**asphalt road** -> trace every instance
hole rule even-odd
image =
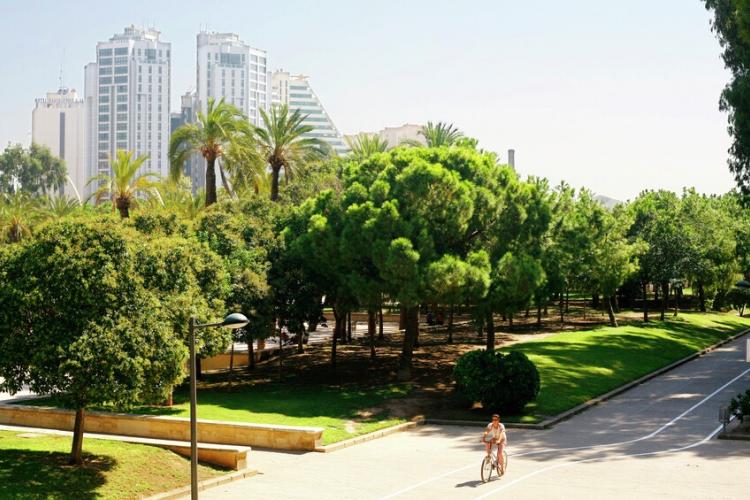
[[[283,453],[253,450],[249,466],[260,471],[259,475],[204,492],[200,498],[213,499],[257,498],[280,499],[474,499],[511,497],[515,499],[564,498],[607,498],[742,499],[750,497],[750,442],[716,440],[718,409],[740,391],[750,388],[750,365],[745,360],[745,336],[711,353],[675,369],[545,431],[509,429],[509,466],[505,477],[481,484],[479,477],[483,449],[479,440],[481,428],[429,425],[331,453]]]

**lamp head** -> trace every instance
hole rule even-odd
[[[241,328],[247,325],[249,321],[246,316],[240,313],[231,313],[225,317],[221,325],[221,326],[232,329],[236,329]]]

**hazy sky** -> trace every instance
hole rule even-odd
[[[417,0],[204,1],[130,0],[119,2],[79,0],[0,0],[0,146],[11,141],[29,143],[34,99],[57,89],[60,64],[65,64],[65,84],[83,93],[83,65],[95,59],[95,45],[130,24],[155,26],[172,46],[172,109],[177,110],[179,95],[195,86],[195,34],[201,29],[239,33],[248,44],[268,50],[270,67],[306,74],[342,133],[376,130],[388,126],[439,120],[450,121],[504,158],[508,148],[516,148],[516,166],[520,172],[565,181],[619,199],[631,198],[644,188],[666,188],[678,191],[692,185],[705,192],[724,192],[734,185],[726,166],[726,116],[718,111],[718,98],[728,76],[720,59],[720,48],[709,27],[709,16],[700,0],[631,0],[624,2],[594,0],[460,1]]]

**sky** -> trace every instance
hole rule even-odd
[[[719,94],[730,77],[720,58],[720,47],[709,26],[710,17],[701,0],[631,0],[624,2],[593,0],[493,0],[378,0],[257,1],[253,0],[131,0],[120,2],[77,0],[0,0],[0,146],[13,142],[30,143],[33,100],[57,89],[62,65],[65,85],[83,93],[83,66],[95,59],[95,45],[130,25],[155,27],[172,46],[171,110],[178,111],[180,94],[195,87],[195,35],[200,29],[238,33],[248,44],[268,51],[270,68],[305,74],[341,132],[348,134],[431,120],[452,122],[486,149],[496,151],[504,161],[510,148],[516,149],[516,168],[522,175],[545,177],[555,184],[561,181],[621,200],[631,199],[644,189],[668,189],[679,192],[687,185],[707,193],[723,193],[734,186],[726,165],[729,143],[726,114],[718,111]]]

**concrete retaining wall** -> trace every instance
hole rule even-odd
[[[198,442],[268,448],[274,449],[314,451],[321,443],[323,428],[225,422],[198,419]],[[97,412],[87,412],[85,420],[85,432],[181,441],[190,441],[189,419],[176,417],[137,415]],[[0,405],[0,424],[26,426],[72,431],[75,416],[73,411],[55,408],[49,408],[14,405]]]

